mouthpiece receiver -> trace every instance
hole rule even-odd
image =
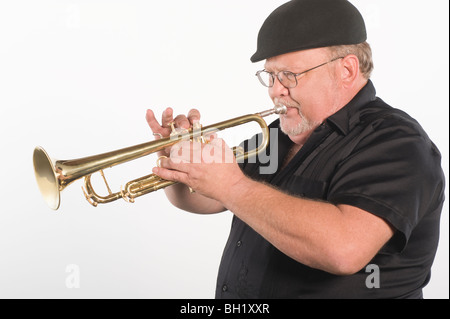
[[[287,111],[287,107],[284,105],[280,105],[282,104],[278,105],[277,105],[272,109],[258,113],[262,117],[268,116],[274,114],[285,114]]]

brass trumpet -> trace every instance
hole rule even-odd
[[[269,142],[269,129],[263,117],[274,114],[286,114],[286,107],[282,105],[266,111],[242,116],[197,129],[190,129],[183,133],[141,144],[106,153],[73,160],[52,160],[43,148],[36,146],[33,156],[34,170],[39,189],[45,201],[51,209],[57,210],[60,205],[60,192],[75,180],[84,177],[84,186],[83,191],[88,202],[95,206],[99,203],[108,203],[122,198],[128,202],[134,202],[135,198],[166,187],[175,184],[175,182],[162,179],[155,174],[151,174],[128,182],[120,191],[113,193],[110,188],[103,173],[103,169],[127,162],[162,150],[186,139],[194,140],[225,129],[248,123],[253,121],[258,123],[262,131],[262,141],[257,148],[248,152],[237,152],[237,147],[233,148],[236,158],[240,160],[256,155],[265,150]],[[91,175],[96,172],[100,172],[106,185],[109,194],[102,196],[98,195],[94,190],[91,183]]]

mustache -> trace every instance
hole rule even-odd
[[[298,103],[293,101],[288,101],[283,99],[275,98],[274,101],[273,101],[276,106],[283,105],[289,108],[296,108],[299,114],[302,116],[301,107],[302,106]]]
[[[273,101],[276,106],[281,105],[285,105],[283,106],[289,107],[296,108],[300,110],[300,106],[299,103],[293,102],[295,101],[290,101],[278,98],[275,98],[274,101]]]

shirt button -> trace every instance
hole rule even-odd
[[[236,244],[238,248],[239,247],[242,245],[242,241],[240,239],[239,242],[238,240]]]
[[[225,283],[222,287],[222,291],[225,292],[228,290],[227,284],[226,286]]]

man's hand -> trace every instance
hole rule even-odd
[[[182,184],[193,185],[200,185],[201,182],[190,181],[186,174],[184,176],[180,166],[172,169],[172,160],[168,158],[161,158],[159,164],[164,168],[155,168],[154,173],[167,180],[173,180],[181,183],[164,188],[166,196],[173,205],[179,208],[193,213],[206,214],[218,213],[224,211],[225,207],[219,202],[203,196],[199,192],[192,194],[187,186]],[[175,129],[188,129],[192,128],[194,124],[200,120],[200,112],[195,109],[190,110],[187,115],[179,115],[174,118],[172,109],[168,108],[162,113],[161,124],[157,121],[153,111],[149,109],[146,114],[146,120],[156,139],[165,138],[169,137],[172,132],[171,122]],[[175,161],[175,165],[181,162],[175,154],[184,154],[180,151],[182,144],[169,147],[162,151],[158,152],[158,156],[163,156],[170,157],[172,152]],[[204,146],[199,143],[192,143],[201,148]],[[190,190],[197,189],[199,190],[203,188],[199,186]],[[189,160],[185,160],[186,163],[190,163],[190,156],[188,156]],[[200,160],[196,165],[202,165]],[[191,142],[180,142],[189,144]]]
[[[187,129],[191,128],[194,123],[200,121],[200,113],[197,109],[192,109],[189,111],[187,116],[183,115],[179,115],[173,118],[173,108],[168,108],[162,112],[161,125],[156,119],[153,110],[148,109],[146,115],[146,120],[156,139],[164,138],[169,137],[172,131],[170,123],[174,123],[174,127],[179,128]],[[165,150],[159,153],[160,156],[164,155],[169,157],[170,153],[170,148],[166,148]]]
[[[241,170],[236,162],[233,152],[222,139],[217,138],[213,138],[210,143],[206,144],[196,142],[184,141],[178,143],[171,148],[170,154],[170,158],[160,160],[161,167],[152,169],[154,173],[164,179],[176,181],[187,185],[197,193],[223,203],[226,199],[228,190],[245,177]]]

